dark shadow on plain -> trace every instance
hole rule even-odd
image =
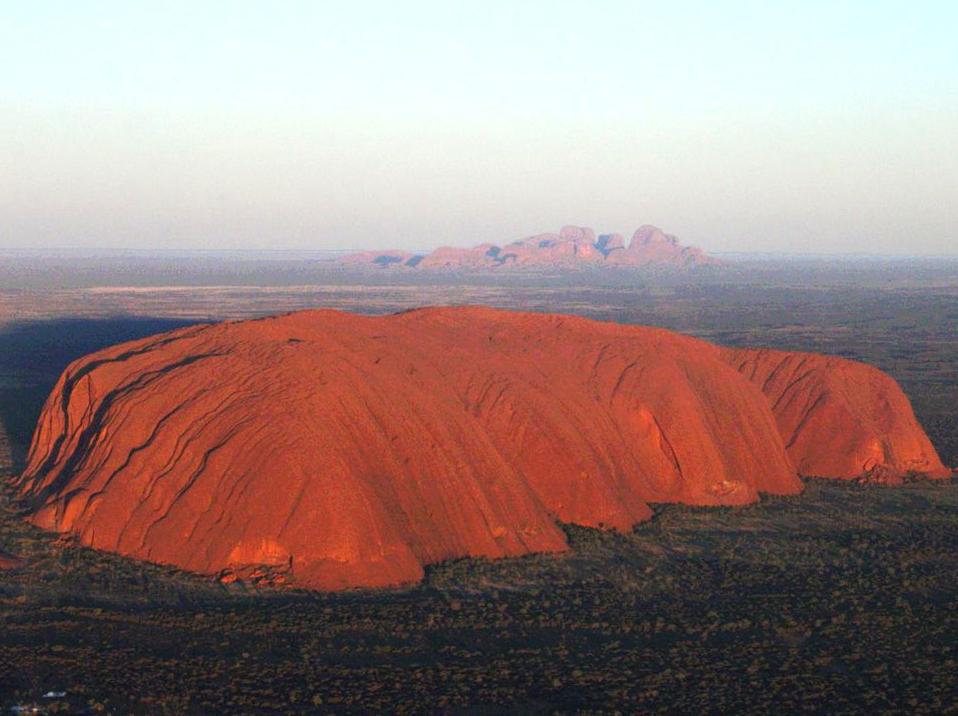
[[[22,468],[35,426],[44,403],[63,370],[74,360],[106,347],[197,323],[197,321],[167,318],[121,316],[102,319],[75,318],[16,322],[0,327],[0,442],[4,431],[8,439],[14,469],[18,471]]]

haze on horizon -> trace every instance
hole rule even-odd
[[[56,2],[6,3],[0,13],[0,248],[76,247],[234,249],[422,248],[506,241],[573,223],[629,234],[641,223],[652,223],[707,251],[818,253],[956,254],[958,244],[958,4],[947,2],[641,2],[283,2]]]

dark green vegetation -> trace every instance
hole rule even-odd
[[[22,523],[7,493],[0,495],[0,555],[20,557],[22,566],[0,571],[0,706],[34,702],[117,713],[494,712],[830,713],[958,713],[958,483],[917,483],[898,489],[810,481],[804,495],[733,510],[662,506],[655,519],[626,536],[568,527],[573,550],[567,555],[492,562],[466,560],[435,566],[424,584],[408,590],[321,595],[220,586],[208,579],[81,548]],[[314,287],[201,289],[150,292],[0,291],[0,425],[10,434],[14,459],[21,459],[40,404],[67,362],[99,347],[166,329],[185,321],[251,316],[318,305],[373,312],[452,302],[578,313],[596,318],[664,326],[731,345],[758,345],[835,353],[874,363],[898,378],[946,464],[958,465],[958,273],[926,267],[910,278],[886,267],[869,273],[814,269],[785,280],[764,268],[751,277],[733,273],[694,283],[570,286],[558,280],[491,285],[445,283],[354,285],[347,282]],[[67,691],[64,699],[40,699],[46,691]],[[0,471],[8,462],[0,428]]]
[[[958,483],[918,483],[898,490],[812,481],[802,497],[768,499],[759,505],[738,509],[663,507],[653,521],[624,536],[570,527],[572,554],[491,562],[467,560],[436,566],[421,587],[403,591],[324,595],[229,590],[202,579],[63,544],[4,515],[0,525],[0,547],[30,556],[30,566],[0,575],[0,692],[4,703],[29,701],[49,690],[66,690],[74,709],[93,703],[115,713],[277,713],[390,711],[557,712],[604,710],[700,713],[875,712],[946,713],[958,700]]]

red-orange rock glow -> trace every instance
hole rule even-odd
[[[44,408],[18,489],[34,508],[30,519],[42,527],[75,534],[87,545],[205,573],[270,573],[298,586],[321,589],[395,585],[419,580],[427,564],[464,556],[500,557],[568,548],[555,520],[625,530],[650,516],[650,501],[733,506],[755,501],[760,493],[793,494],[802,490],[798,471],[845,477],[888,461],[894,469],[936,471],[942,467],[894,380],[864,365],[815,356],[817,371],[776,382],[791,354],[729,350],[660,329],[595,322],[571,316],[515,313],[481,308],[438,308],[377,318],[317,310],[273,318],[188,328],[104,350],[73,363],[64,373]],[[889,415],[854,431],[845,423],[888,403]],[[816,409],[787,408],[797,384],[815,398]],[[819,441],[829,430],[842,432],[841,440]],[[881,387],[880,393],[854,394],[863,385]],[[849,453],[833,459],[825,453],[836,448]]]
[[[915,417],[910,403],[895,381],[877,368],[838,357],[807,353],[794,353],[763,349],[725,349],[727,361],[762,389],[770,403],[788,452],[802,475],[851,479],[875,474],[883,482],[899,482],[910,473],[921,473],[933,477],[946,477],[951,473],[943,464]]]

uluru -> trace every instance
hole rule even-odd
[[[281,570],[295,586],[324,590],[397,585],[421,580],[425,565],[465,556],[498,557],[568,549],[559,522],[625,531],[651,516],[650,503],[677,502],[698,505],[743,505],[766,494],[797,494],[804,487],[800,475],[853,479],[877,471],[896,480],[914,474],[948,475],[894,379],[865,364],[817,355],[722,347],[662,329],[598,322],[571,316],[464,307],[421,309],[385,316],[365,316],[329,310],[308,311],[268,318],[189,327],[102,350],[70,364],[43,409],[17,490],[34,525],[75,535],[88,546],[208,574],[257,568]]]
[[[574,270],[588,268],[609,268],[632,269],[667,267],[674,269],[685,269],[718,263],[699,248],[683,246],[676,237],[650,225],[644,225],[635,231],[628,242],[618,233],[597,234],[591,228],[568,225],[556,233],[543,233],[502,245],[483,243],[471,248],[441,247],[429,252],[414,252],[406,250],[368,251],[348,254],[339,259],[342,265],[358,268],[464,271],[526,269]]]

